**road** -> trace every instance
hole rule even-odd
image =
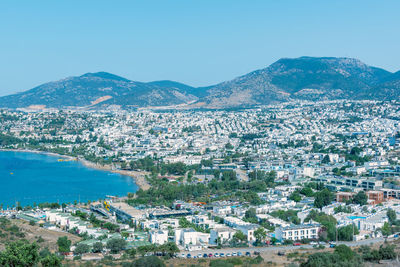
[[[252,253],[257,252],[269,252],[288,251],[300,249],[312,249],[314,245],[307,244],[296,246],[290,245],[292,246],[279,246],[257,247],[233,248],[214,249],[210,249],[195,251],[182,251],[178,254],[190,254],[193,256],[199,254],[204,255],[202,254],[207,254],[212,253],[213,255],[216,253],[223,253],[226,255],[227,253],[240,252],[244,255],[247,251]],[[342,241],[337,242],[337,245],[344,244],[351,247],[359,246],[364,245],[369,245],[377,243],[384,242],[384,238],[375,238],[373,239],[368,239],[357,241],[348,242]],[[396,240],[392,238],[388,238],[388,241]],[[329,244],[326,244],[325,247],[329,247]]]

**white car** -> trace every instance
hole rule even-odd
[[[314,241],[310,242],[310,245],[317,245],[318,243]]]

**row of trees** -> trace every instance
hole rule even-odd
[[[117,253],[125,249],[127,244],[126,240],[125,240],[121,238],[115,238],[108,240],[106,244],[106,248],[110,250],[111,253]],[[71,248],[72,242],[65,236],[61,237],[59,237],[57,241],[58,248],[60,253],[67,253],[71,251]],[[74,253],[78,255],[90,252],[90,248],[87,244],[79,243],[75,248]],[[95,252],[102,252],[103,250],[103,246],[102,242],[98,242],[94,243],[92,251]]]
[[[274,180],[276,176],[275,172],[268,173],[264,172],[258,173],[255,178],[248,182],[242,182],[237,179],[235,172],[231,171],[225,171],[216,178],[212,180],[206,185],[201,183],[197,184],[175,184],[171,183],[166,179],[158,179],[156,174],[151,175],[148,179],[152,185],[150,189],[145,191],[140,189],[136,192],[137,196],[138,197],[127,200],[129,204],[134,205],[142,204],[163,205],[170,206],[176,199],[187,200],[208,202],[211,195],[217,196],[222,199],[225,197],[236,198],[236,199],[256,205],[263,203],[256,193],[265,191],[269,187],[275,186]]]
[[[56,255],[51,253],[47,250],[39,251],[39,246],[35,243],[30,243],[26,241],[18,241],[7,244],[5,250],[0,252],[0,266],[11,266],[26,267],[37,266],[38,263],[40,263],[42,267],[62,267],[61,258]]]
[[[314,194],[315,199],[314,200],[314,206],[317,208],[321,208],[328,205],[332,203],[332,202],[335,198],[335,195],[331,191],[326,188]],[[352,198],[345,204],[358,204],[362,206],[366,205],[367,203],[368,198],[364,191],[360,191]]]

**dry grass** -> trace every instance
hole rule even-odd
[[[5,245],[10,242],[22,239],[25,239],[31,242],[36,241],[41,248],[47,247],[53,252],[57,250],[57,240],[59,237],[66,236],[71,240],[73,244],[81,240],[81,238],[77,236],[67,233],[54,231],[42,228],[38,225],[31,225],[27,222],[22,220],[12,219],[14,220],[10,220],[11,225],[7,227],[17,226],[19,230],[23,235],[16,235],[6,230],[2,230],[2,233],[7,235],[0,238],[0,250],[4,249]]]

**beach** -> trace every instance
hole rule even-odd
[[[140,171],[120,170],[114,170],[110,164],[102,165],[91,162],[84,159],[77,158],[79,159],[77,160],[87,167],[102,170],[120,174],[132,177],[137,185],[137,186],[143,190],[148,190],[151,186],[147,181],[145,177],[148,173]]]

